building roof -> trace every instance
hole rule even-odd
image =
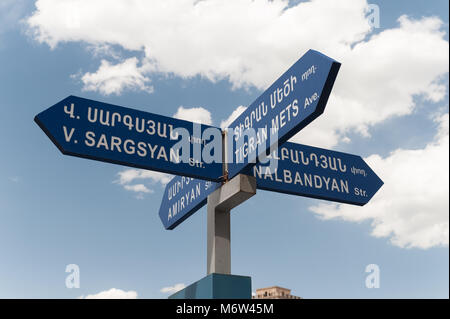
[[[272,287],[260,288],[256,289],[256,291],[258,291],[270,289],[279,289],[287,291],[289,291],[290,293],[291,289],[285,288],[278,286],[270,286]]]

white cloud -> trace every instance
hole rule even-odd
[[[330,49],[345,50],[350,44],[363,39],[370,27],[365,17],[366,2],[362,0],[341,1],[338,5],[334,0],[318,0],[302,3],[289,9],[287,0],[266,1],[238,0],[213,0],[207,1],[187,0],[139,1],[117,0],[113,2],[106,0],[79,1],[75,0],[38,0],[36,4],[37,9],[28,21],[36,39],[53,47],[62,42],[71,41],[81,41],[91,44],[117,44],[130,51],[144,51],[147,59],[154,61],[159,72],[172,73],[182,77],[203,76],[212,80],[227,78],[237,87],[249,85],[263,88],[311,46],[329,51]]]
[[[104,57],[113,58],[114,60],[118,60],[122,58],[121,57],[120,51],[111,45],[104,43],[106,44],[89,45],[87,46],[87,50],[96,58]]]
[[[109,290],[100,292],[96,294],[88,295],[86,297],[82,296],[78,298],[82,299],[137,299],[138,295],[136,291],[124,291],[120,289],[112,288]]]
[[[228,118],[222,121],[221,120],[220,126],[223,130],[224,129],[230,125],[242,112],[246,110],[247,107],[240,105],[242,106],[238,106],[231,114]]]
[[[440,81],[448,72],[448,58],[449,48],[442,21],[435,17],[427,17],[416,20],[401,16],[397,27],[373,35],[366,15],[367,0],[311,0],[289,7],[287,0],[214,0],[204,1],[190,0],[138,1],[117,0],[113,2],[105,0],[80,1],[76,0],[37,0],[37,9],[27,21],[34,38],[53,47],[60,43],[81,41],[90,46],[114,45],[142,57],[142,67],[137,66],[138,61],[129,59],[117,66],[103,60],[98,72],[85,74],[85,87],[105,94],[118,93],[127,88],[148,90],[148,78],[155,73],[175,75],[185,78],[199,75],[214,81],[227,78],[235,87],[253,86],[262,89],[270,84],[304,53],[312,47],[343,63],[324,115],[312,123],[292,140],[323,147],[331,147],[343,140],[351,130],[369,137],[370,127],[392,117],[411,114],[416,107],[415,96],[421,96],[433,102],[442,101],[447,91],[447,83]],[[120,75],[110,77],[112,68]]]
[[[124,185],[124,188],[129,191],[140,193],[150,193],[154,192],[149,189],[143,184],[135,184],[133,185]]]
[[[369,128],[390,118],[411,114],[417,106],[417,101],[413,98],[420,96],[433,102],[443,101],[448,88],[444,76],[449,70],[448,60],[449,46],[447,41],[443,40],[444,33],[440,31],[443,22],[436,18],[424,18],[420,20],[411,20],[403,15],[399,20],[399,26],[393,29],[389,29],[371,37],[368,41],[364,41],[357,44],[340,57],[335,57],[343,63],[334,88],[324,114],[295,136],[292,141],[326,147],[332,147],[341,141],[345,142],[345,134],[351,130],[359,133],[363,136],[370,136]]]
[[[351,139],[349,137],[345,136],[343,136],[341,140],[342,143],[350,143],[351,141]]]
[[[160,184],[164,187],[173,177],[172,175],[158,172],[140,169],[124,169],[117,174],[118,178],[114,182],[122,185],[125,190],[134,192],[138,193],[136,196],[137,199],[144,199],[144,193],[152,193],[155,192],[143,183],[132,184],[138,180],[145,181],[151,185]]]
[[[171,180],[173,176],[169,174],[162,173],[153,171],[137,169],[126,169],[118,173],[119,179],[115,181],[122,185],[128,184],[136,180],[147,179],[154,183],[160,183],[163,185],[167,184]]]
[[[174,115],[175,118],[193,122],[209,125],[212,125],[211,113],[207,110],[205,108],[199,107],[189,108],[185,108],[182,106],[180,106],[177,111]]]
[[[165,287],[160,290],[160,292],[165,293],[170,293],[172,294],[177,292],[185,288],[186,287],[185,284],[181,283],[179,283],[173,286]]]
[[[424,148],[412,150],[404,149],[398,149],[385,158],[375,155],[365,158],[368,163],[385,183],[381,189],[365,207],[359,207],[342,204],[321,204],[309,208],[315,213],[325,219],[339,218],[348,221],[359,222],[365,220],[372,220],[372,235],[376,237],[388,237],[394,245],[405,248],[420,248],[425,249],[437,246],[448,246],[449,241],[449,118],[448,113],[438,117],[439,129],[434,140]]]
[[[148,85],[150,79],[143,75],[142,69],[138,67],[138,61],[136,57],[133,57],[114,65],[103,59],[99,68],[95,73],[86,73],[80,78],[84,85],[83,89],[87,91],[98,91],[104,95],[117,94],[117,95],[121,94],[124,89],[129,89],[146,91],[150,93],[153,92],[153,87]],[[96,54],[104,48],[100,47],[95,54]]]

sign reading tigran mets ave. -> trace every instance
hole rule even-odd
[[[227,146],[231,151],[227,152],[228,169],[229,179],[241,172],[245,168],[255,163],[259,158],[264,157],[271,148],[276,150],[277,146],[282,144],[323,113],[340,67],[340,63],[314,50],[309,50],[261,95],[229,126]]]
[[[286,141],[323,113],[340,67],[340,63],[314,50],[309,50],[263,93],[224,131],[216,127],[191,122],[73,96],[69,96],[36,116],[35,121],[63,154],[178,175],[167,184],[159,214],[165,229],[173,229],[205,204],[209,195],[237,174],[254,175],[259,189],[358,205],[364,205],[371,199],[383,183],[360,156],[352,155],[288,142]]]

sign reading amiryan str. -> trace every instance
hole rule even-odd
[[[229,179],[238,174],[246,167],[251,165],[273,146],[282,144],[316,118],[323,112],[340,67],[340,63],[314,50],[309,50],[242,113],[229,127],[229,132],[227,144],[228,151],[227,158]]]
[[[222,142],[221,132],[218,128],[118,106],[73,96],[70,96],[34,117],[36,122],[63,154],[140,168],[216,181],[220,181],[222,174],[222,163],[215,161],[205,162],[202,158],[203,150],[211,146],[221,148]],[[181,159],[185,150],[189,151],[189,157],[186,161]],[[177,148],[178,141],[188,146]],[[178,130],[182,130],[187,133],[179,135]]]
[[[277,167],[273,168],[260,164],[245,169],[242,173],[255,176],[258,189],[332,201],[362,206],[366,204],[384,184],[381,180],[360,156],[313,147],[305,145],[286,142],[274,153],[270,156],[277,157]],[[166,229],[173,229],[207,203],[207,196],[217,189],[221,184],[176,176],[166,187],[159,213],[161,221]]]
[[[180,176],[175,176],[166,186],[160,208],[159,215],[165,229],[173,229],[207,203],[207,196],[222,185],[219,183]]]

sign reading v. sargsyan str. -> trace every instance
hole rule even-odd
[[[222,163],[211,161],[207,164],[203,159],[202,153],[210,145],[221,149],[222,141],[220,129],[205,125],[163,116],[141,111],[73,96],[70,96],[37,115],[35,121],[59,149],[64,154],[134,167],[209,180],[214,181],[220,181],[222,173]],[[176,147],[178,142],[188,146],[183,149]],[[181,129],[187,134],[182,135],[177,132]],[[182,160],[183,154],[187,160]]]
[[[316,118],[323,112],[340,67],[340,63],[314,50],[309,50],[261,95],[229,126],[227,144],[228,152],[227,157],[229,178],[233,177],[247,167],[253,164],[274,145],[281,145]]]

